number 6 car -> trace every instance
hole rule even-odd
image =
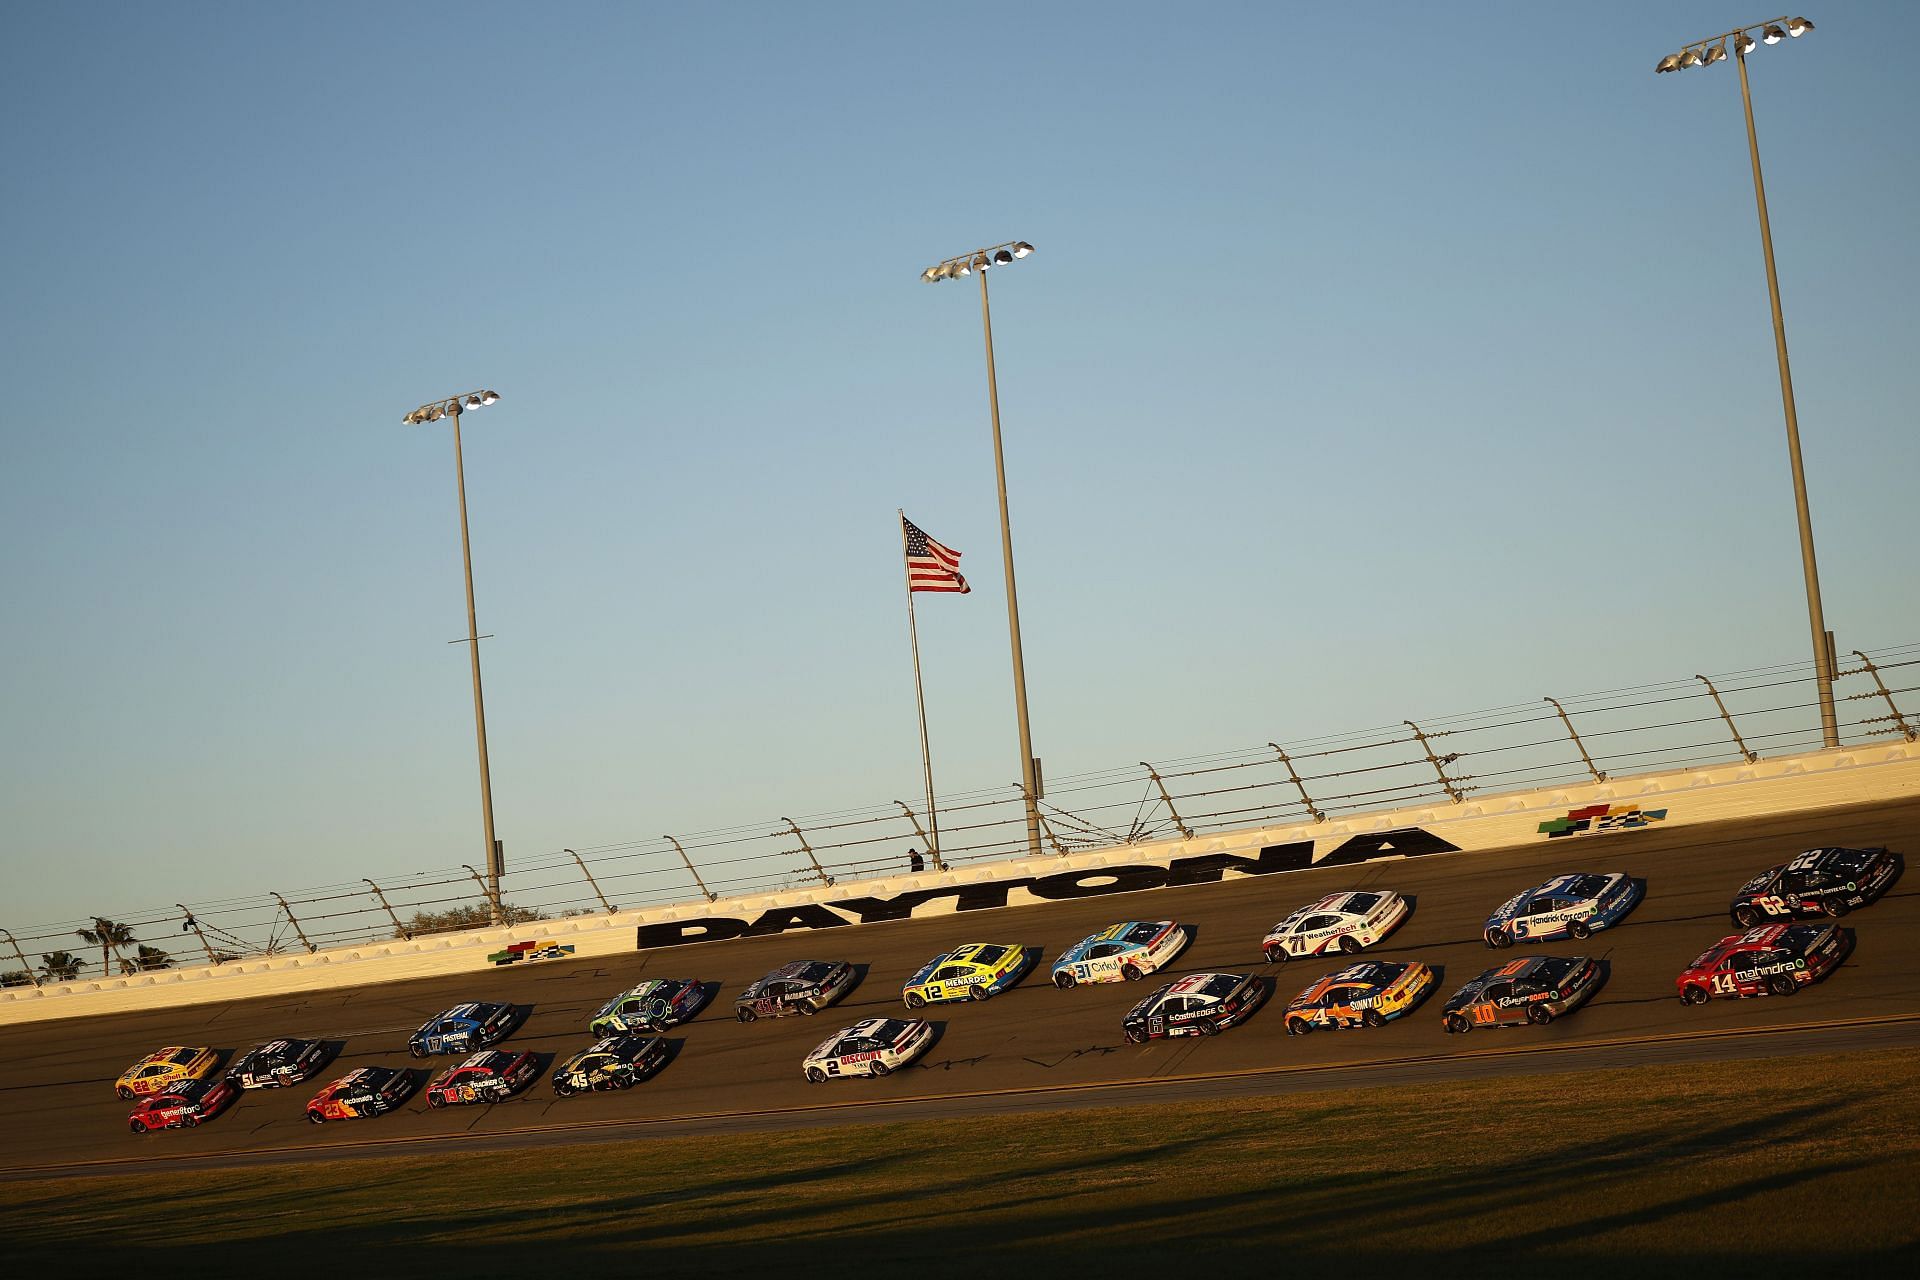
[[[1580,940],[1617,923],[1640,901],[1645,887],[1623,873],[1576,873],[1557,876],[1508,900],[1487,919],[1483,933],[1488,946],[1501,949],[1519,941],[1539,942],[1564,937]]]
[[[927,1004],[963,1000],[984,1000],[1016,984],[1037,958],[1037,952],[1015,944],[969,943],[936,957],[925,964],[903,987],[903,999],[909,1009],[918,1009]]]
[[[1081,983],[1135,981],[1169,963],[1192,937],[1187,929],[1173,921],[1118,923],[1079,942],[1062,954],[1052,969],[1052,982],[1063,990]]]
[[[1768,920],[1778,921],[1821,916],[1838,918],[1883,896],[1904,869],[1903,857],[1884,848],[1861,849],[1830,847],[1809,850],[1749,881],[1736,893],[1729,910],[1735,925],[1748,930]]]
[[[930,1023],[917,1019],[874,1018],[857,1023],[822,1042],[803,1062],[803,1074],[810,1083],[820,1083],[832,1078],[860,1075],[882,1077],[909,1064],[932,1044],[933,1030]]]
[[[1274,926],[1263,939],[1262,950],[1270,964],[1283,962],[1290,958],[1324,954],[1334,949],[1353,954],[1378,942],[1406,919],[1409,908],[1405,899],[1393,892],[1361,892],[1343,891],[1326,896],[1311,905],[1300,908]]]
[[[1854,931],[1836,926],[1802,925],[1764,925],[1740,935],[1729,936],[1705,951],[1675,979],[1680,999],[1687,1004],[1702,1004],[1714,997],[1787,996],[1825,977],[1842,964],[1855,945]]]

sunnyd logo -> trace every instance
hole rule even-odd
[[[1644,828],[1667,817],[1667,809],[1643,810],[1636,805],[1615,809],[1604,803],[1571,810],[1564,817],[1541,823],[1537,830],[1551,838],[1574,835]]]
[[[501,966],[524,962],[558,958],[571,954],[576,950],[572,944],[562,945],[552,940],[513,943],[503,950],[489,954],[488,959],[491,964]]]
[[[641,950],[693,943],[906,919],[923,903],[953,898],[954,910],[963,912],[1008,906],[1011,892],[1022,889],[1030,901],[1069,900],[1152,888],[1220,882],[1228,872],[1238,877],[1260,876],[1315,867],[1349,865],[1376,860],[1458,851],[1458,847],[1417,827],[1353,836],[1317,859],[1312,841],[1262,847],[1257,857],[1216,854],[1173,859],[1167,866],[1137,865],[1090,868],[1037,877],[1016,877],[998,881],[911,891],[889,897],[861,897],[768,910],[751,921],[735,917],[708,917],[638,926],[636,943]]]

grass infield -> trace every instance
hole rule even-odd
[[[719,1137],[656,1139],[515,1153],[434,1155],[227,1171],[158,1170],[150,1175],[0,1184],[0,1253],[18,1276],[30,1265],[125,1259],[128,1275],[510,1276],[583,1275],[973,1275],[1096,1268],[1129,1276],[1192,1263],[1223,1276],[1308,1268],[1349,1275],[1484,1276],[1518,1267],[1560,1277],[1779,1273],[1802,1266],[1852,1276],[1909,1270],[1920,1258],[1920,1058],[1902,1050],[1847,1056],[1650,1067],[1453,1084]]]

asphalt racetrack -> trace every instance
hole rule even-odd
[[[1213,1098],[1692,1060],[1709,1072],[1714,1061],[1920,1044],[1920,887],[1907,875],[1882,900],[1845,918],[1859,945],[1842,970],[1798,995],[1681,1006],[1672,979],[1698,953],[1733,929],[1726,910],[1733,891],[1752,875],[1816,844],[1887,845],[1913,858],[1920,848],[1920,800],[1747,823],[1629,831],[1540,841],[1502,853],[1440,855],[1051,904],[682,947],[597,960],[557,961],[401,984],[0,1028],[0,1177],[131,1172],[179,1163],[208,1167],[626,1140],[655,1136]],[[1420,959],[1441,972],[1434,996],[1410,1016],[1382,1027],[1287,1037],[1279,1009],[1340,958],[1266,966],[1258,948],[1264,931],[1292,909],[1341,888],[1393,889],[1415,900],[1410,920],[1366,956]],[[324,1083],[359,1065],[423,1066],[406,1053],[407,1036],[439,1009],[469,999],[514,1001],[532,1012],[507,1044],[541,1054],[541,1079],[509,1103],[430,1110],[422,1093],[388,1116],[311,1126],[303,1105]],[[1121,1015],[1165,977],[1057,991],[1047,979],[1054,957],[1077,940],[1117,920],[1174,918],[1197,929],[1195,941],[1163,974],[1213,970],[1265,973],[1276,991],[1251,1021],[1220,1036],[1131,1045],[1121,1036]],[[899,987],[931,955],[975,939],[1040,946],[1043,958],[1020,986],[988,1001],[929,1007],[940,1037],[919,1064],[886,1078],[805,1083],[800,1061],[827,1035],[864,1017],[905,1014]],[[202,1128],[133,1136],[112,1084],[124,1068],[162,1044],[212,1045],[235,1053],[279,1035],[336,1042],[340,1056],[312,1081],[289,1089],[254,1091]],[[655,1079],[624,1092],[557,1099],[545,1079],[552,1061],[588,1044],[587,1022],[603,1001],[645,976],[696,976],[718,990],[701,1016],[668,1034],[676,1052]],[[1608,980],[1588,1006],[1553,1024],[1445,1035],[1438,1012],[1447,994],[1492,964],[1529,953],[1590,954],[1606,962]],[[1646,899],[1617,927],[1586,940],[1491,952],[1480,938],[1484,917],[1507,897],[1561,871],[1625,871],[1647,881]],[[841,1004],[816,1016],[737,1023],[732,998],[767,969],[800,958],[851,959],[865,973]]]

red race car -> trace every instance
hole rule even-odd
[[[507,1099],[533,1080],[537,1073],[537,1060],[530,1051],[516,1054],[501,1050],[482,1050],[444,1072],[427,1087],[427,1102],[433,1107],[478,1102],[492,1103]]]
[[[216,1080],[189,1080],[173,1089],[144,1098],[129,1115],[129,1126],[134,1134],[145,1134],[161,1128],[194,1127],[215,1116],[239,1095],[239,1087],[231,1077],[222,1077]]]
[[[1723,939],[1697,958],[1675,981],[1682,1002],[1697,1005],[1712,998],[1794,994],[1800,987],[1819,981],[1841,965],[1856,944],[1854,931],[1834,925],[1766,925]]]

